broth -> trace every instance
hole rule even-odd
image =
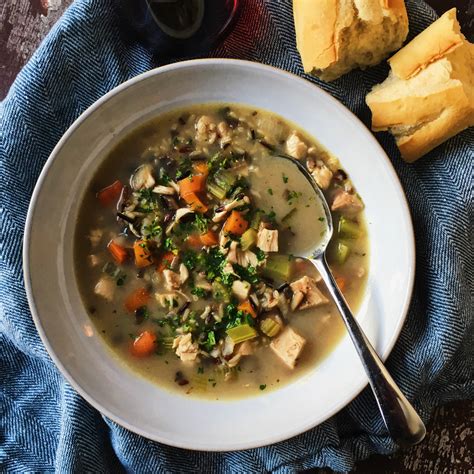
[[[317,281],[317,293],[327,299],[327,292],[312,264],[290,256],[297,250],[310,248],[325,232],[324,212],[310,185],[294,166],[271,158],[275,154],[284,153],[306,162],[334,208],[335,234],[328,253],[331,267],[351,308],[357,310],[365,288],[368,266],[368,239],[361,203],[349,179],[337,160],[304,132],[275,114],[232,104],[205,104],[164,114],[132,132],[109,155],[84,194],[76,229],[75,254],[77,280],[85,305],[98,332],[116,356],[128,367],[164,388],[183,394],[216,399],[227,399],[255,395],[286,384],[313,368],[332,350],[343,334],[343,326],[334,304],[324,302],[308,309],[301,309],[310,299],[306,293],[299,306],[292,310],[298,290],[282,288],[274,272],[288,267],[287,280],[292,283],[307,275]],[[257,215],[259,219],[252,234],[255,239],[248,251],[260,259],[256,265],[231,264],[240,274],[231,276],[230,287],[209,274],[229,263],[233,244],[243,257],[245,234],[225,233],[227,222],[235,211],[243,218],[249,231]],[[179,222],[168,236],[166,227],[147,220],[152,208],[171,199],[180,203],[180,208],[194,206],[195,212],[188,215],[188,222]],[[164,273],[179,275],[177,264],[190,274],[178,291],[184,294],[186,319],[176,314],[182,309],[169,303],[164,296],[172,293]],[[291,330],[305,339],[304,347],[295,359],[284,361],[275,348],[283,333]],[[154,183],[148,190],[170,193],[156,196],[143,187],[124,197],[122,188],[108,186],[113,182],[128,183],[132,173],[135,187],[142,186],[147,180],[135,170],[143,164],[151,167]],[[207,164],[206,187],[197,206],[195,199],[182,205],[184,182],[193,189],[202,181],[195,163]],[[219,242],[194,248],[190,243],[203,225],[218,237]],[[213,290],[197,291],[196,280],[202,276],[195,264],[205,253],[208,278]],[[210,192],[212,183],[219,184],[219,175],[235,181],[225,197],[220,199]],[[194,360],[182,360],[196,355],[171,344],[176,338],[191,333],[193,349],[198,352]],[[213,222],[221,206],[245,196],[250,200],[226,212],[221,222]],[[232,340],[230,328],[249,326],[254,334],[248,341]],[[176,262],[166,261],[164,248],[179,230]],[[264,250],[268,242],[260,243],[260,235],[278,231],[278,251]],[[252,280],[248,297],[242,300],[234,291],[235,279],[246,283]],[[133,244],[139,239],[149,261],[137,269],[143,255],[133,257]],[[180,174],[171,179],[162,177],[161,172],[170,161]],[[136,347],[145,347],[145,335],[154,337],[151,353],[138,353]],[[233,358],[247,341],[253,354],[241,356],[234,366]],[[135,299],[146,292],[147,296],[140,307],[130,306],[130,295],[135,293]],[[265,319],[271,320],[267,326],[280,331],[276,336],[269,337],[261,327]],[[277,291],[279,304],[270,309],[267,296]],[[230,324],[226,330],[219,329],[219,310]],[[114,209],[119,190],[122,194],[119,221]],[[218,282],[228,294],[226,300],[214,289]],[[249,312],[236,309],[248,300],[250,304]],[[179,319],[179,326],[171,331],[171,318]],[[223,342],[212,344],[211,332]],[[178,195],[171,189],[174,182],[179,183]],[[234,351],[224,356],[227,342]],[[288,264],[274,255],[286,255]],[[212,307],[212,312],[203,318],[207,307]],[[140,201],[131,212],[133,199]],[[276,260],[275,269],[269,264]],[[255,309],[256,319],[250,316]]]

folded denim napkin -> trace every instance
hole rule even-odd
[[[247,472],[293,472],[307,468],[328,466],[335,470],[349,470],[356,461],[375,453],[391,454],[397,448],[387,435],[371,393],[367,388],[341,412],[318,427],[287,441],[267,447],[240,452],[216,453],[194,452],[170,447],[142,438],[110,421],[86,403],[61,376],[42,345],[28,309],[22,277],[21,245],[28,203],[40,171],[54,146],[73,121],[93,102],[123,81],[160,64],[139,44],[131,42],[121,30],[116,0],[77,0],[55,26],[18,77],[0,108],[0,175],[2,181],[0,191],[0,329],[1,333],[0,370],[0,471],[5,472]],[[430,153],[429,157],[411,165],[402,162],[391,139],[382,135],[378,137],[392,160],[410,203],[416,234],[417,272],[414,295],[406,323],[388,362],[389,370],[427,422],[435,406],[454,400],[473,397],[473,231],[472,224],[474,135],[471,128]],[[230,36],[212,55],[248,59],[270,64],[304,76],[295,44],[290,0],[246,0],[243,4],[240,20]],[[368,125],[370,120],[364,97],[371,86],[387,76],[386,64],[362,72],[357,70],[330,84],[305,76],[345,104]],[[408,0],[411,37],[435,19],[435,13],[422,1]]]

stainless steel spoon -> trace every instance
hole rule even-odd
[[[328,204],[322,192],[308,171],[302,164],[290,157],[281,154],[278,158],[292,162],[310,183],[325,212],[327,227],[323,240],[318,242],[318,246],[310,252],[308,256],[301,255],[310,260],[319,272],[342,317],[354,345],[362,362],[370,384],[389,434],[396,443],[401,446],[409,446],[414,445],[422,441],[426,434],[425,425],[413,407],[403,394],[390,375],[354,317],[345,299],[337,285],[326,260],[326,250],[333,233],[333,225],[332,218]]]

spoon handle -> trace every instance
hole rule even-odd
[[[311,261],[318,270],[328,289],[343,319],[351,338],[360,357],[367,375],[385,424],[393,440],[400,446],[409,446],[414,445],[422,441],[426,433],[426,429],[421,419],[413,407],[400,390],[388,372],[354,317],[345,299],[340,291],[330,270],[324,253]]]

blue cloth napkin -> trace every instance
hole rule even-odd
[[[22,239],[28,203],[39,174],[52,149],[69,126],[89,105],[118,84],[159,64],[141,45],[126,40],[120,30],[116,0],[77,0],[56,25],[18,77],[1,106],[0,189],[1,260],[0,265],[0,322],[1,340],[0,471],[5,472],[239,472],[294,472],[305,468],[329,466],[335,470],[349,470],[356,461],[375,453],[391,454],[397,448],[387,435],[371,393],[367,389],[337,415],[311,431],[269,447],[234,453],[202,453],[173,448],[145,439],[111,422],[86,403],[61,376],[42,345],[28,309],[22,277]],[[410,165],[402,162],[391,139],[382,135],[378,137],[393,162],[409,200],[416,232],[417,272],[414,296],[403,331],[388,361],[388,368],[426,422],[435,406],[454,400],[473,397],[473,255],[472,199],[474,134],[472,129],[462,133],[434,151],[428,157]],[[213,55],[248,59],[270,64],[303,75],[295,44],[290,0],[246,0],[236,29]],[[370,118],[363,98],[372,85],[387,76],[387,65],[382,65],[364,72],[356,71],[331,84],[325,84],[307,76],[349,107],[369,126]],[[422,1],[408,0],[411,38],[436,18],[434,12]]]

